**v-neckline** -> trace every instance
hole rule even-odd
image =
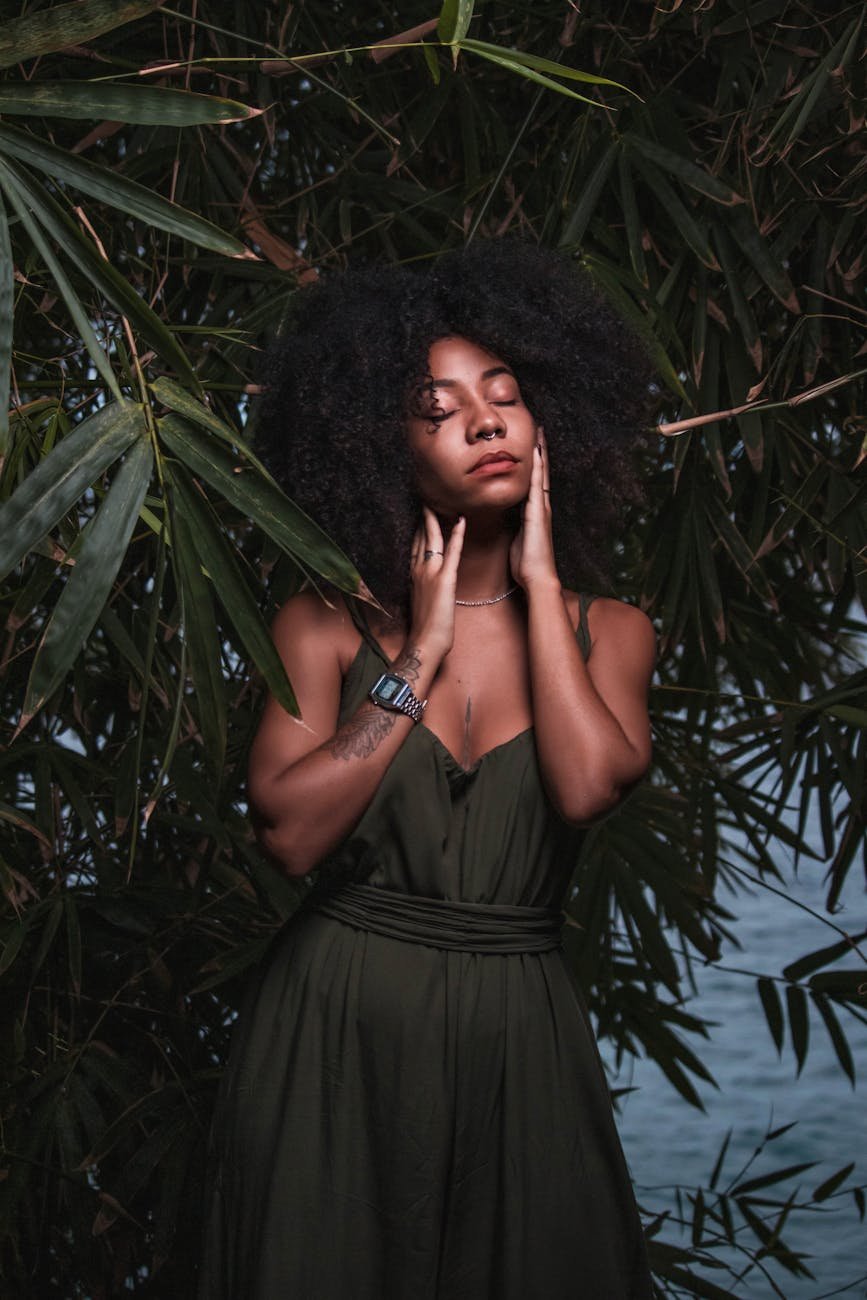
[[[443,756],[463,775],[471,775],[480,767],[484,760],[496,753],[507,748],[516,742],[534,733],[534,728],[532,724],[526,727],[508,739],[493,746],[478,757],[470,767],[465,767],[456,757],[441,738],[424,722],[419,722],[418,727],[428,735],[434,743],[434,747],[440,750]]]
[[[488,757],[534,733],[534,725],[530,724],[508,739],[493,746],[478,757],[470,767],[465,767],[435,731],[422,721],[416,727],[431,738],[435,748],[439,750],[442,755],[457,771],[466,776],[474,773]],[[391,662],[368,628],[368,637],[362,634],[360,642],[355,654],[346,671],[345,680],[355,671],[362,657],[362,652],[366,646],[380,657],[388,668]]]

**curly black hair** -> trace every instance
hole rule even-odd
[[[420,514],[404,425],[408,401],[428,374],[429,347],[442,336],[462,336],[498,356],[513,369],[527,406],[544,428],[549,449],[555,553],[563,585],[605,588],[609,582],[608,548],[625,508],[642,500],[633,452],[649,417],[650,366],[646,349],[571,260],[553,251],[508,238],[448,252],[422,269],[391,265],[357,268],[298,290],[286,328],[267,356],[256,440],[265,463],[290,496],[315,519],[350,556],[375,595],[393,615],[408,611],[410,542]]]

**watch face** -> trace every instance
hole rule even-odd
[[[375,685],[371,693],[384,707],[399,706],[410,692],[408,684],[400,678],[391,674],[384,674]]]
[[[404,687],[405,683],[393,676],[385,675],[376,688],[376,693],[383,702],[390,703],[394,701]]]

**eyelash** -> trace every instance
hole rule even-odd
[[[455,410],[441,413],[434,413],[427,417],[435,423],[439,424],[454,414],[460,408],[455,408]],[[492,402],[491,405],[504,406],[513,406],[517,405],[517,399],[510,399],[506,400]]]

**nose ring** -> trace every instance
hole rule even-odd
[[[482,431],[480,430],[477,436],[485,440],[491,440],[497,436],[497,430],[495,429],[488,432]]]

